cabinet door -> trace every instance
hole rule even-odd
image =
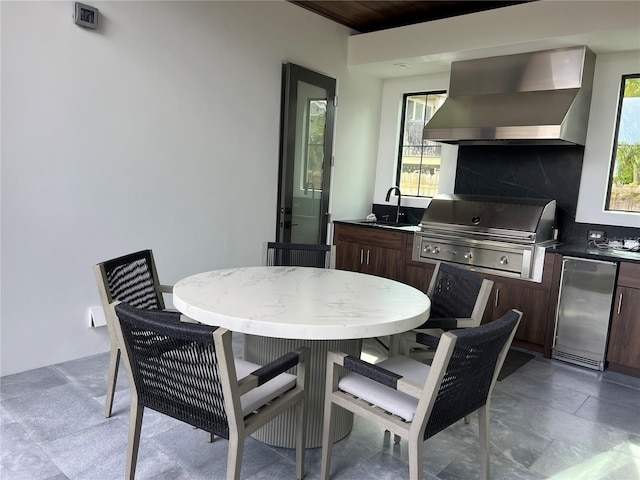
[[[403,277],[403,266],[405,237],[403,232],[390,231],[337,224],[334,233],[334,242],[336,246],[336,268],[370,274],[401,281]]]
[[[404,273],[404,283],[412,286],[426,293],[428,289],[435,268],[435,264],[425,263],[421,265],[407,264],[406,263]]]
[[[360,245],[356,243],[343,241],[335,241],[336,249],[336,269],[360,272],[362,268],[361,257],[362,250]]]
[[[494,320],[500,317],[511,309],[517,309],[523,313],[519,326],[514,338],[521,341],[538,345],[544,345],[547,321],[547,315],[549,296],[548,292],[504,283],[496,283],[494,287],[494,302],[492,318]]]
[[[403,255],[402,251],[388,248],[365,245],[363,247],[365,259],[365,267],[363,271],[370,274],[400,281],[402,278],[402,271],[403,267],[402,260]]]
[[[611,323],[610,335],[608,347],[607,360],[620,366],[632,368],[638,370],[635,372],[622,372],[640,375],[640,323],[640,289],[619,286],[616,291],[614,310]]]

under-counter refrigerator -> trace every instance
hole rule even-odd
[[[604,370],[604,365],[617,268],[617,263],[569,257],[564,257],[563,261],[561,281],[556,319],[555,332],[552,357],[561,360],[598,370]]]

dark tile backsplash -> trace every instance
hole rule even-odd
[[[459,147],[455,187],[454,193],[503,196],[526,198],[547,198],[556,200],[559,240],[564,241],[586,241],[587,231],[593,229],[606,231],[609,238],[620,237],[640,237],[640,229],[628,227],[620,227],[575,223],[584,147],[579,146],[502,146],[463,146]]]
[[[575,222],[584,148],[580,146],[521,146],[511,145],[485,146],[459,146],[456,177],[454,192],[460,194],[486,195],[525,198],[543,198],[556,200],[559,239],[564,242],[587,242],[587,230],[601,230],[607,233],[608,238],[633,238],[640,237],[640,228],[580,223]],[[402,207],[403,222],[419,224],[424,210],[419,208]],[[373,204],[372,209],[379,219],[386,215],[393,219],[396,213],[395,198],[393,203],[387,204]]]
[[[408,223],[416,225],[420,223],[424,212],[424,208],[405,207],[401,205],[401,215],[400,221],[404,223]],[[386,204],[372,204],[372,211],[376,216],[378,220],[394,220],[396,215],[397,206]],[[397,196],[395,201],[397,202]]]

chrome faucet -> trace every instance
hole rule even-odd
[[[391,193],[395,190],[397,193],[398,199],[396,215],[396,220],[394,222],[399,223],[400,214],[401,200],[401,192],[399,187],[398,186],[394,186],[388,189],[386,196],[385,201],[388,202],[390,201],[390,197]]]

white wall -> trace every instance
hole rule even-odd
[[[449,84],[449,72],[405,78],[389,79],[384,82],[379,136],[374,198],[374,203],[385,203],[386,192],[392,186],[396,184],[396,180],[399,134],[403,95],[407,93],[430,91],[448,90]],[[439,193],[453,193],[454,186],[458,147],[454,145],[442,144],[441,170],[440,174]],[[402,205],[423,208],[427,206],[431,199],[414,197],[402,197]],[[393,199],[394,205],[396,200],[394,195]]]
[[[399,62],[411,64],[411,75],[421,75],[447,71],[452,61],[486,57],[581,45],[587,45],[597,54],[640,49],[640,3],[636,0],[540,0],[531,2],[397,28],[384,30],[353,36],[349,40],[348,63],[362,72],[387,78],[406,77],[409,72],[405,69],[396,67]]]
[[[587,138],[585,149],[576,218],[577,222],[634,227],[640,228],[640,213],[609,212],[604,210],[611,164],[622,75],[640,73],[640,51],[632,51],[597,56]]]
[[[100,261],[143,248],[153,248],[162,283],[172,283],[187,275],[203,270],[260,263],[262,241],[274,238],[277,188],[281,63],[288,60],[338,79],[339,104],[337,118],[333,204],[336,215],[353,216],[364,214],[371,204],[382,81],[346,70],[348,29],[284,1],[228,2],[91,2],[101,13],[99,31],[78,28],[72,21],[73,2],[1,2],[2,109],[1,184],[1,371],[4,375],[106,351],[109,343],[106,329],[88,329],[87,308],[100,302],[90,267]]]
[[[332,219],[350,219],[363,217],[370,211],[373,198],[373,188],[375,175],[378,132],[380,115],[380,101],[382,89],[382,80],[373,81],[369,76],[349,70],[352,81],[348,83],[339,81],[338,119],[338,129],[334,140],[336,152],[340,152],[340,156],[336,155],[332,188]],[[372,121],[375,125],[375,135],[369,135]],[[371,100],[360,102],[352,102],[353,97]]]
[[[639,215],[603,214],[602,209],[608,173],[620,78],[623,70],[627,73],[637,73],[640,60],[640,34],[640,3],[636,1],[592,0],[542,0],[467,15],[353,36],[349,40],[348,62],[351,67],[362,72],[394,80],[385,80],[383,98],[375,184],[374,203],[383,203],[387,189],[395,182],[395,173],[402,93],[435,89],[448,89],[448,75],[451,61],[581,45],[588,45],[597,55],[596,72],[582,183],[578,208],[578,221],[638,227],[640,223]],[[440,193],[454,191],[457,146],[443,146],[443,161],[440,182]],[[428,200],[403,197],[403,204],[424,208]],[[411,68],[398,68],[397,63],[409,63]],[[406,77],[411,71],[414,76]]]

